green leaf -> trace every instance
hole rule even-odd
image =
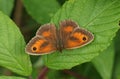
[[[113,66],[114,62],[114,56],[115,52],[113,42],[111,45],[98,56],[93,59],[92,62],[97,70],[100,74],[102,77],[102,79],[111,79],[112,75]]]
[[[98,72],[97,72],[95,68],[91,62],[86,62],[88,63],[84,63],[80,65],[74,67],[70,70],[76,73],[78,73],[82,76],[80,77],[84,77],[86,79],[86,78],[93,79],[102,79]]]
[[[120,79],[120,30],[119,30],[114,41],[115,41],[115,49],[116,53],[114,66],[113,77],[113,79]]]
[[[113,75],[113,79],[120,79],[120,54],[119,54],[116,59],[115,65],[115,69],[113,73],[115,73]]]
[[[58,0],[23,0],[24,5],[27,11],[33,18],[34,19],[38,22],[43,24],[49,22],[51,17],[52,17],[55,12],[57,11],[60,6],[57,1]]]
[[[7,15],[9,15],[10,17],[14,4],[14,0],[0,0],[0,11],[1,11]]]
[[[63,77],[60,72],[60,71],[53,70],[49,70],[49,72],[47,74],[48,78],[51,79],[57,79],[55,78],[60,79],[65,79],[60,77]]]
[[[48,55],[43,56],[46,67],[47,65],[49,68],[58,69],[68,69],[72,68],[72,67],[83,63],[88,62],[90,61],[102,51],[108,47],[110,45],[111,41],[115,35],[118,29],[119,29],[119,24],[118,26],[120,15],[120,0],[70,0],[63,5],[63,6],[56,14],[52,19],[51,22],[56,24],[57,26],[61,20],[70,19],[77,22],[80,26],[88,30],[94,34],[94,41],[90,44],[78,49],[70,50],[63,50],[62,53],[58,52],[53,53]]]
[[[23,37],[20,32],[20,31],[17,27],[13,22],[13,21],[9,19],[9,17],[5,15],[1,12],[0,13],[0,66],[2,66],[11,70],[16,73],[17,73],[21,75],[27,76],[31,74],[32,69],[31,68],[31,63],[29,57],[25,52],[24,50],[25,46],[25,43]]]
[[[0,79],[25,79],[25,78],[12,76],[0,76]]]
[[[48,79],[57,79],[55,78],[60,79],[76,79],[76,77],[72,75],[68,74],[63,71],[53,70],[49,69],[49,72],[47,74]],[[77,79],[78,79],[78,78],[77,77]]]

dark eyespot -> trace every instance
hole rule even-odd
[[[33,47],[33,50],[36,51],[38,49],[35,47]]]
[[[82,40],[85,41],[87,40],[86,37],[83,37]]]

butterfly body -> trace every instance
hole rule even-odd
[[[81,47],[93,41],[94,37],[93,34],[86,30],[79,27],[78,24],[77,24],[71,20],[67,20],[60,22],[59,27],[60,25],[59,29],[56,29],[55,25],[53,24],[46,24],[41,26],[36,33],[36,36],[32,38],[30,42],[26,45],[26,51],[28,54],[35,55],[42,55],[51,53],[57,50],[61,52],[62,52],[63,49],[73,49]]]

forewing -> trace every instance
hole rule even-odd
[[[94,37],[92,33],[84,29],[78,27],[74,29],[74,30],[67,39],[66,43],[65,41],[64,43],[64,47],[67,49],[72,49],[81,47],[86,45],[93,41]]]
[[[35,55],[40,55],[52,53],[53,51],[57,50],[56,45],[56,39],[57,41],[56,32],[56,27],[52,24],[44,24],[46,25],[42,25],[38,30],[36,33],[36,36],[31,39],[29,43],[28,43],[26,47],[26,51],[28,54]]]
[[[28,54],[35,55],[39,55],[48,54],[53,52],[57,49],[56,48],[52,43],[51,41],[47,40],[43,37],[39,36],[36,36],[32,38],[26,46],[26,51]]]

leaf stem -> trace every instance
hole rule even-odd
[[[88,79],[76,73],[69,70],[64,70],[63,72],[72,76],[76,77],[78,79]]]
[[[44,79],[45,76],[49,69],[46,67],[44,67],[40,73],[37,79]]]
[[[28,79],[32,79],[32,78],[31,74],[28,78]]]
[[[18,26],[20,27],[21,25],[21,21],[23,8],[23,5],[21,0],[16,0],[15,10],[14,11],[13,15],[13,19]]]

